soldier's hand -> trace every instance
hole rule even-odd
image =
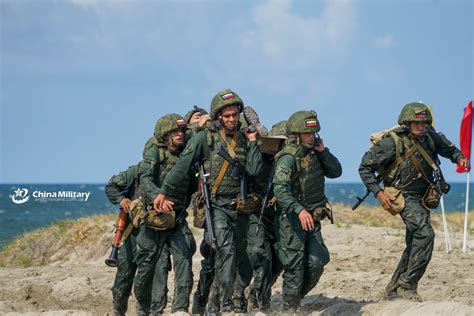
[[[395,200],[395,197],[393,197],[387,194],[382,190],[380,190],[377,194],[377,196],[376,196],[379,202],[384,209],[388,211],[392,210],[392,204],[391,202]]]
[[[250,132],[248,128],[247,128],[245,132],[245,134],[248,140],[251,141],[256,141],[257,139],[257,132],[256,128],[254,132]]]
[[[130,206],[132,201],[131,200],[127,198],[123,198],[120,202],[120,204],[119,202],[121,208],[127,213],[131,212],[130,211]]]
[[[173,207],[174,203],[166,198],[166,196],[162,194],[158,194],[158,195],[155,199],[153,205],[154,203],[154,208],[157,212],[162,213],[170,213],[173,209]]]
[[[201,115],[198,121],[198,123],[199,127],[203,128],[206,124],[206,122],[210,121],[211,119],[210,115],[208,114],[203,114],[205,115]]]
[[[314,221],[312,215],[305,209],[303,209],[299,214],[298,216],[302,226],[303,230],[308,231],[313,230],[314,228]]]
[[[324,142],[321,138],[320,140],[320,144],[316,146],[316,145],[312,148],[317,152],[323,152],[325,148]]]
[[[465,168],[466,172],[470,172],[470,170],[471,168],[469,159],[465,158],[466,157],[461,157],[458,162],[459,165]]]

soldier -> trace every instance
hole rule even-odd
[[[287,125],[287,131],[290,137],[289,142],[277,156],[277,161],[273,184],[279,214],[276,224],[278,228],[277,237],[279,256],[284,266],[282,311],[295,311],[299,308],[301,299],[317,284],[323,272],[325,266],[330,259],[328,250],[324,243],[321,233],[321,221],[330,212],[327,205],[328,201],[324,193],[325,177],[336,178],[342,174],[342,168],[336,157],[326,148],[324,143],[316,134],[320,128],[316,113],[312,111],[299,111],[290,116]]]
[[[139,315],[148,313],[149,300],[152,284],[154,267],[165,245],[167,246],[173,258],[173,264],[175,272],[175,279],[174,298],[172,303],[171,312],[188,312],[189,302],[189,296],[191,292],[193,279],[192,268],[192,257],[196,249],[194,238],[186,222],[186,208],[189,204],[191,194],[196,190],[195,171],[190,169],[179,180],[178,186],[170,197],[174,202],[174,212],[161,213],[152,209],[151,203],[162,185],[165,178],[178,159],[186,143],[185,136],[186,124],[182,116],[175,114],[170,114],[162,117],[158,120],[155,129],[156,142],[151,145],[144,154],[144,159],[139,167],[140,181],[140,188],[144,193],[146,198],[144,205],[145,210],[143,220],[145,225],[141,226],[137,241],[137,259],[138,269],[135,281],[134,290],[137,301],[137,311]],[[159,312],[151,310],[152,313]]]
[[[222,145],[245,169],[249,176],[256,176],[261,170],[261,154],[256,141],[256,132],[242,133],[239,129],[239,114],[243,108],[243,100],[229,88],[216,94],[212,100],[210,114],[215,123],[210,125],[192,138],[178,161],[165,180],[159,194],[156,198],[154,203],[155,209],[167,212],[171,211],[173,207],[170,197],[175,195],[176,190],[180,185],[180,179],[187,174],[196,162],[205,161],[206,170],[210,175],[210,179],[212,190],[212,206],[214,210],[214,223],[217,243],[216,264],[216,276],[215,283],[217,291],[214,297],[219,299],[209,301],[208,308],[209,312],[217,312],[221,309],[225,312],[234,312],[234,306],[232,298],[236,267],[244,256],[246,244],[246,236],[248,225],[248,217],[247,210],[240,208],[237,200],[240,190],[240,177],[232,176],[232,168],[216,153],[215,148]],[[221,306],[217,306],[219,301]]]
[[[196,133],[203,129],[208,121],[210,121],[210,116],[205,109],[195,106],[194,105],[193,109],[188,112],[184,117],[185,122],[188,124],[188,130],[191,131],[191,134]]]
[[[249,223],[247,252],[253,269],[253,279],[248,296],[249,306],[250,311],[255,308],[259,309],[263,312],[269,312],[271,304],[271,287],[276,281],[283,267],[276,253],[276,241],[274,221],[275,213],[275,206],[273,200],[263,208],[262,214],[258,213],[251,214]],[[268,194],[267,202],[273,199],[273,191],[271,187],[268,193],[266,191],[268,188],[268,181],[272,181],[274,169],[274,154],[280,150],[286,139],[286,120],[273,125],[268,137],[261,138],[262,142],[261,148],[263,160],[263,172],[255,178],[257,189],[261,195]],[[265,143],[269,143],[268,147]]]
[[[134,227],[119,249],[117,261],[117,270],[112,290],[114,315],[125,315],[128,307],[128,301],[131,291],[137,267],[135,259],[136,253],[136,240],[139,230]],[[113,204],[119,204],[124,211],[129,213],[132,200],[138,197],[138,175],[139,163],[118,174],[113,176],[105,187],[105,192],[109,200]],[[151,304],[158,310],[163,311],[166,305],[167,297],[167,285],[160,280],[161,276],[168,273],[167,249],[165,249],[156,266],[155,277]],[[133,225],[130,221],[127,225]]]
[[[432,194],[425,195],[433,182],[433,168],[438,154],[469,169],[469,162],[457,148],[443,134],[435,132],[430,126],[432,119],[429,109],[423,103],[408,103],[402,110],[398,118],[399,127],[392,130],[363,156],[359,169],[359,173],[367,189],[375,195],[384,209],[389,211],[393,214],[399,213],[406,226],[406,248],[386,290],[388,300],[399,297],[420,302],[421,298],[417,292],[418,283],[424,273],[431,258],[435,234],[430,222],[429,209],[425,202],[425,197]],[[381,188],[376,173],[380,175],[384,183],[385,190]],[[391,193],[387,193],[389,188]]]

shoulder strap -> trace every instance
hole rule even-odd
[[[213,189],[211,195],[214,198],[217,192],[217,191],[220,186],[229,166],[229,162],[225,159],[223,164],[224,165],[222,165],[215,183],[214,182]],[[238,132],[234,134],[230,144],[227,141],[224,133],[221,129],[221,136],[223,140],[227,145],[227,149],[232,158],[236,157],[235,156],[235,148],[237,144],[237,140],[239,136]]]
[[[423,157],[428,163],[435,173],[439,172],[439,168],[437,165],[422,146],[417,142],[413,142],[413,146],[418,150]],[[419,162],[417,159],[412,159],[413,162],[418,171],[418,172],[422,173],[425,178],[426,181],[430,183],[430,178],[426,175]]]
[[[394,132],[390,130],[389,135],[393,140],[395,144],[395,148],[396,154],[394,162],[387,168],[382,166],[380,172],[381,174],[385,174],[384,181],[391,182],[395,179],[399,166],[407,159],[413,155],[414,151],[413,146],[408,146],[408,142],[405,141],[405,137],[401,137]],[[405,149],[408,148],[408,150]]]

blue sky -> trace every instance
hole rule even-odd
[[[454,143],[459,144],[459,126],[463,109],[473,97],[473,2],[455,0],[413,1],[128,1],[67,0],[19,1],[1,0],[0,5],[1,46],[0,55],[0,183],[40,183],[105,182],[114,174],[139,160],[145,140],[152,135],[156,119],[167,113],[185,113],[195,104],[208,108],[212,97],[219,90],[230,87],[259,112],[262,120],[268,127],[300,109],[313,109],[318,112],[326,144],[341,161],[344,173],[338,181],[359,182],[357,168],[361,157],[369,146],[368,134],[394,125],[401,107],[408,102],[421,100],[434,107],[436,129],[444,132]],[[463,181],[465,176],[456,174],[448,161],[443,159],[442,166],[449,181]]]

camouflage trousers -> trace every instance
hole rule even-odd
[[[406,247],[398,265],[387,288],[387,292],[395,291],[400,286],[409,290],[417,290],[418,283],[425,272],[428,265],[431,259],[434,243],[435,234],[430,222],[430,216],[420,204],[421,196],[405,195],[406,207],[400,214],[406,226],[406,237],[405,235]]]
[[[271,289],[281,272],[283,267],[276,253],[276,240],[274,222],[274,218],[268,219],[268,215],[263,217],[257,236],[255,233],[258,223],[258,214],[250,214],[247,251],[253,270],[253,281],[250,287],[249,299],[255,307],[264,312],[270,310],[272,290]]]
[[[124,243],[119,249],[117,270],[112,288],[113,304],[114,313],[117,315],[123,315],[127,312],[128,306],[128,301],[132,288],[137,268],[135,259],[136,255],[136,239],[140,229],[134,228]],[[151,302],[152,310],[163,311],[166,306],[167,298],[167,286],[166,282],[168,271],[168,262],[169,254],[167,248],[163,250],[162,255],[158,261],[155,268],[154,284],[152,292]]]
[[[241,265],[241,261],[248,259],[246,255],[247,239],[247,234],[249,215],[239,214],[234,210],[213,204],[214,212],[214,225],[218,248],[215,258],[215,279],[211,289],[208,306],[208,311],[212,313],[219,312],[234,312],[233,295],[237,272],[236,267]],[[241,282],[243,285],[246,281],[249,285],[250,280]],[[250,274],[251,279],[251,269]]]
[[[180,220],[173,229],[164,231],[156,231],[144,225],[140,227],[140,231],[137,237],[137,256],[136,260],[138,267],[134,285],[134,291],[137,302],[137,314],[142,315],[149,313],[150,299],[155,280],[154,277],[156,264],[162,253],[166,245],[173,259],[173,264],[175,273],[173,302],[172,303],[171,312],[183,311],[187,313],[189,305],[189,298],[191,291],[193,282],[192,263],[192,257],[196,250],[196,246],[194,238],[185,220]],[[167,283],[167,280],[162,280],[163,283]]]
[[[324,270],[324,266],[330,261],[329,251],[324,243],[321,233],[321,223],[316,221],[314,230],[307,232],[303,230],[297,214],[293,213],[282,213],[277,218],[276,226],[278,227],[277,232],[278,253],[281,261],[284,267],[283,282],[283,295],[282,310],[289,311],[298,309],[302,298],[312,289],[316,286]]]

